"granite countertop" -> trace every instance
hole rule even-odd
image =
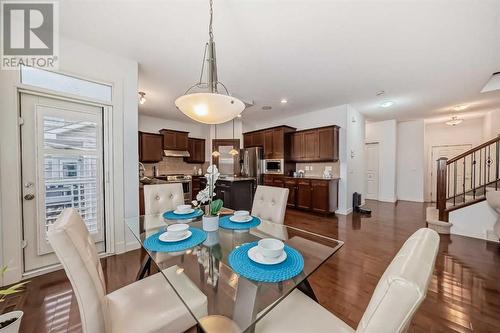
[[[151,179],[146,182],[143,182],[139,181],[139,188],[141,188],[146,185],[166,184],[167,182],[163,180],[155,178],[149,178]]]
[[[244,181],[255,181],[255,178],[249,177],[233,177],[230,176],[226,177],[219,177],[219,181],[227,181],[231,182]]]
[[[321,176],[309,176],[299,177],[287,176],[283,176],[284,178],[289,179],[297,179],[314,180],[318,180],[333,181],[337,181],[340,179],[339,177],[325,178]]]

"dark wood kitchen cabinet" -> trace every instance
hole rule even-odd
[[[139,161],[145,163],[155,163],[161,161],[163,157],[163,135],[159,134],[149,133],[143,132],[139,132],[138,138],[139,140]]]
[[[297,208],[314,212],[327,214],[333,212],[337,209],[338,199],[338,179],[299,178],[289,177],[278,175],[264,175],[264,185],[270,186],[287,188],[289,191],[287,202],[287,206],[291,208]]]
[[[163,136],[163,148],[167,150],[188,150],[188,132],[165,129],[159,131]]]
[[[311,180],[311,209],[316,212],[327,213],[329,210],[329,181],[321,180]]]
[[[284,187],[289,189],[289,193],[287,201],[287,206],[290,207],[295,207],[296,205],[296,195],[297,187],[296,180],[294,179],[286,179],[284,182]]]
[[[320,159],[319,158],[318,135],[318,134],[317,130],[312,130],[304,132],[304,143],[303,158],[307,161],[311,161]]]
[[[201,179],[204,179],[204,176],[201,176],[196,175],[192,176],[192,200],[196,200],[197,193],[198,194],[201,190],[202,184]]]
[[[245,180],[223,180],[219,179],[216,184],[215,191],[215,198],[223,200],[223,207],[236,210],[251,210],[253,202],[254,180],[249,179]],[[200,178],[201,189],[206,187],[206,178]]]
[[[299,131],[289,134],[291,136],[290,141],[290,159],[295,162],[323,162],[338,161],[339,141],[339,126],[328,126],[325,127]]]
[[[264,144],[263,148],[264,152],[264,157],[265,159],[269,159],[273,158],[273,129],[264,131]]]
[[[204,163],[205,161],[205,141],[204,139],[192,138],[188,138],[188,146],[187,150],[190,154],[190,156],[184,158],[184,161],[188,163]]]
[[[311,185],[309,180],[299,179],[301,180],[297,180],[296,191],[296,206],[297,208],[306,209],[310,209],[311,207]]]
[[[245,148],[254,147],[258,146],[263,148],[265,159],[287,159],[286,153],[285,136],[288,133],[295,132],[295,128],[283,125],[283,126],[274,127],[257,131],[249,132],[243,134],[243,142]]]

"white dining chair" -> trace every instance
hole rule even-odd
[[[356,330],[351,327],[300,291],[296,289],[267,314],[257,323],[256,332],[261,333],[301,333],[305,332],[326,333],[362,333],[392,333],[405,332],[409,326],[412,318],[421,303],[425,298],[429,282],[432,276],[435,261],[439,245],[439,236],[434,230],[423,228],[417,231],[407,240],[391,262],[379,281],[368,305]]]
[[[251,214],[258,217],[263,220],[274,223],[283,224],[284,222],[285,214],[289,191],[288,188],[284,188],[258,185],[254,197]]]
[[[54,224],[49,227],[48,240],[66,272],[71,284],[78,303],[83,333],[154,333],[165,332],[176,333],[183,332],[196,324],[195,320],[161,273],[153,275],[107,294],[105,281],[101,265],[94,242],[78,212],[74,209],[68,208],[63,211]],[[187,303],[197,317],[201,317],[207,315],[207,298],[185,274],[179,271],[177,265],[163,271],[175,288]]]
[[[175,210],[178,205],[184,204],[184,197],[183,188],[181,183],[172,183],[168,184],[144,185],[144,199],[145,215],[161,214],[170,210]]]

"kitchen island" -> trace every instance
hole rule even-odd
[[[251,211],[253,201],[253,197],[256,185],[256,179],[251,177],[243,177],[221,176],[217,182],[215,187],[216,199],[222,199],[224,203],[224,207],[236,210],[246,210]],[[206,178],[200,178],[201,189],[205,188],[206,184]]]

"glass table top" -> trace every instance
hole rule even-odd
[[[164,229],[167,225],[175,223],[187,223],[192,227],[202,229],[201,218],[189,221],[176,221],[166,220],[159,214],[157,215],[146,215],[125,220],[128,227],[157,267],[162,271],[175,266],[178,273],[183,273],[206,295],[208,303],[208,316],[220,315],[230,319],[239,327],[241,332],[252,332],[258,320],[262,318],[294,289],[308,286],[307,278],[343,246],[343,242],[303,230],[262,220],[260,226],[247,230],[231,230],[220,228],[216,231],[208,232],[206,240],[201,244],[180,252],[173,253],[149,251],[144,246],[144,242],[147,237]],[[273,238],[281,240],[289,246],[299,251],[304,259],[304,269],[298,276],[282,282],[274,283],[267,283],[254,281],[239,275],[233,271],[228,261],[228,257],[232,250],[244,244],[257,241],[263,238]],[[204,329],[207,317],[201,317],[188,304],[176,287],[174,281],[170,281],[166,274],[162,272],[165,278],[176,292],[199,325],[204,331],[208,331],[208,323]]]

